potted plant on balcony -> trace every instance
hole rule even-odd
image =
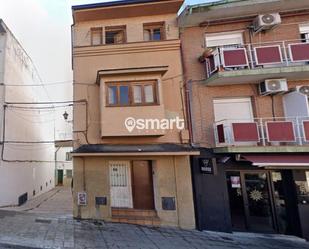
[[[198,58],[199,62],[204,63],[206,58],[207,58],[212,55],[213,51],[213,49],[211,48],[206,48],[201,56]]]

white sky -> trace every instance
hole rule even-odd
[[[98,2],[105,2],[101,0],[0,0],[0,16],[8,26],[31,57],[39,71],[44,83],[72,81],[71,60],[71,31],[70,27],[72,23],[71,5],[75,5]],[[72,90],[69,84],[49,86],[47,88],[53,101],[59,101],[70,100],[72,96]],[[187,4],[206,2],[210,0],[186,0]]]
[[[71,57],[71,29],[72,19],[71,6],[75,5],[100,2],[107,2],[103,0],[0,0],[0,16],[30,56],[38,70],[43,81],[43,83],[66,82],[65,84],[46,86],[50,99],[45,101],[72,101],[72,86],[70,82],[72,82]],[[69,114],[69,120],[72,120],[72,112],[70,107],[57,109],[56,118],[56,136],[61,136],[57,139],[66,139],[62,135],[67,136],[70,132],[71,127],[70,123],[64,121],[62,115],[66,110]],[[186,4],[208,2],[211,0],[186,0]]]

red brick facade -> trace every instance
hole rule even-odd
[[[270,96],[263,97],[259,95],[257,85],[250,82],[245,84],[218,86],[207,86],[200,81],[206,79],[206,72],[205,65],[197,60],[202,54],[205,48],[205,35],[213,33],[236,31],[244,31],[244,43],[252,43],[289,40],[297,40],[301,38],[299,28],[299,24],[303,23],[309,20],[309,14],[305,15],[296,15],[282,16],[282,24],[274,29],[264,33],[259,33],[250,38],[248,26],[252,25],[252,21],[243,21],[197,27],[182,28],[181,35],[184,69],[186,84],[192,84],[192,97],[191,101],[193,125],[194,143],[210,148],[214,146],[214,136],[213,125],[214,121],[213,98],[234,97],[251,97],[254,117],[259,118],[272,117],[272,101]],[[274,96],[275,110],[275,115],[279,117],[283,117],[283,107],[281,94]],[[288,81],[289,89],[299,85],[309,85],[309,79],[300,81]]]

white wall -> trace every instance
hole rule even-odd
[[[4,33],[1,33],[0,36],[0,84],[2,84],[4,80],[4,55],[5,51],[4,46],[5,48],[6,37]]]
[[[73,151],[73,148],[71,147],[62,147],[58,149],[58,151],[56,147],[57,152],[56,153],[57,160],[56,165],[57,170],[58,169],[63,169],[65,170],[70,169],[72,170],[73,168],[73,164],[71,159],[71,161],[67,161],[66,159],[66,155],[67,151],[68,153]]]
[[[55,179],[54,144],[50,143],[41,144],[42,141],[54,141],[54,111],[51,109],[45,110],[21,109],[8,106],[5,111],[5,142],[3,152],[0,162],[0,206],[14,205],[18,203],[18,197],[27,192],[29,199],[33,198],[33,191],[36,191],[36,196],[45,192],[53,188]],[[4,113],[3,106],[4,102],[32,102],[49,101],[47,94],[42,86],[35,87],[26,85],[40,84],[40,80],[39,76],[33,65],[32,61],[14,37],[12,33],[7,29],[6,35],[0,35],[0,63],[0,84],[1,82],[1,68],[4,68],[3,78],[4,86],[0,91],[0,116],[2,120]],[[3,128],[0,124],[0,138],[2,141]],[[38,106],[33,104],[32,108]],[[19,86],[9,86],[11,85],[21,85]]]

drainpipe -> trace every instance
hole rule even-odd
[[[185,105],[187,121],[187,124],[189,132],[189,142],[192,147],[194,146],[194,140],[195,142],[192,126],[193,128],[192,117],[192,82],[194,81],[190,80],[187,81],[186,76],[186,69],[184,61],[184,59],[183,48],[181,44],[181,50],[180,48],[181,56],[181,60],[182,68],[184,76],[183,77],[184,81],[185,99]]]
[[[193,81],[191,80],[189,80],[187,85],[188,87],[187,91],[186,89],[187,94],[187,98],[188,120],[190,127],[189,125],[190,139],[190,143],[192,147],[195,147],[195,136],[194,132],[193,127],[195,127],[195,121],[193,115],[193,108],[192,101],[193,97],[192,88]]]

